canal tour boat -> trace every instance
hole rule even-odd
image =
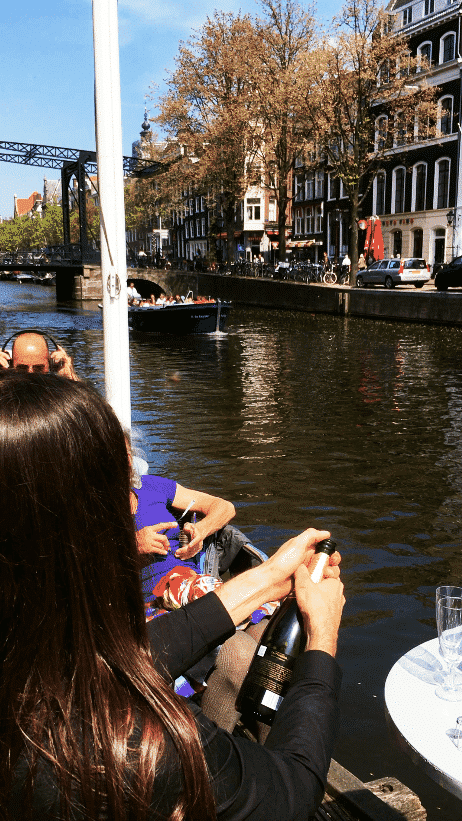
[[[181,335],[186,334],[206,334],[224,331],[232,304],[217,299],[203,302],[185,302],[162,305],[153,305],[145,306],[131,305],[128,309],[128,317],[129,325],[133,331]]]

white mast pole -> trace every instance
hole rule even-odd
[[[103,319],[105,378],[106,397],[124,427],[131,429],[129,346],[128,326],[126,253],[120,87],[117,0],[93,0],[93,36],[94,46],[96,142],[101,225],[100,229],[103,296]]]

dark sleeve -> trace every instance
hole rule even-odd
[[[222,643],[235,632],[235,627],[226,609],[214,592],[210,593],[188,604],[184,607],[152,620],[147,625],[148,636],[155,665],[169,674],[174,679],[191,667],[208,652]]]
[[[264,746],[232,736],[219,728],[194,708],[201,730],[206,760],[212,776],[219,821],[267,821],[272,818],[281,821],[305,821],[314,814],[322,798],[339,721],[338,700],[341,674],[336,662],[327,654],[317,651],[309,651],[299,658],[296,667],[294,682],[283,702]]]

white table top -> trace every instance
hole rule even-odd
[[[442,673],[446,668],[439,651],[438,639],[434,638],[412,649],[397,661],[388,675],[385,686],[385,703],[389,722],[397,732],[396,736],[401,747],[409,754],[413,761],[439,784],[462,800],[462,749],[457,748],[456,718],[462,715],[462,687],[460,701],[446,701],[435,696],[435,688],[443,679]],[[458,669],[459,682],[462,686],[462,673]]]

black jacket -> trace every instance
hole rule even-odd
[[[328,654],[318,651],[307,651],[297,660],[293,682],[279,710],[264,746],[233,736],[219,728],[203,714],[195,704],[190,705],[200,728],[206,761],[212,778],[219,821],[267,821],[272,818],[282,821],[306,821],[314,813],[322,798],[338,723],[338,696],[341,676],[337,664]],[[156,665],[175,678],[195,663],[201,656],[234,633],[234,626],[218,597],[212,592],[183,608],[149,622],[147,627]],[[170,814],[180,789],[181,777],[173,745],[167,742],[164,764],[157,771],[153,790],[152,811],[153,821]],[[41,761],[36,776],[33,795],[33,821],[57,821],[60,817],[58,796],[51,768]],[[22,756],[15,772],[15,779],[9,808],[11,820],[22,821],[23,782],[27,772],[26,758]],[[74,819],[80,821],[83,817],[77,808]],[[130,743],[136,743],[136,731]]]

